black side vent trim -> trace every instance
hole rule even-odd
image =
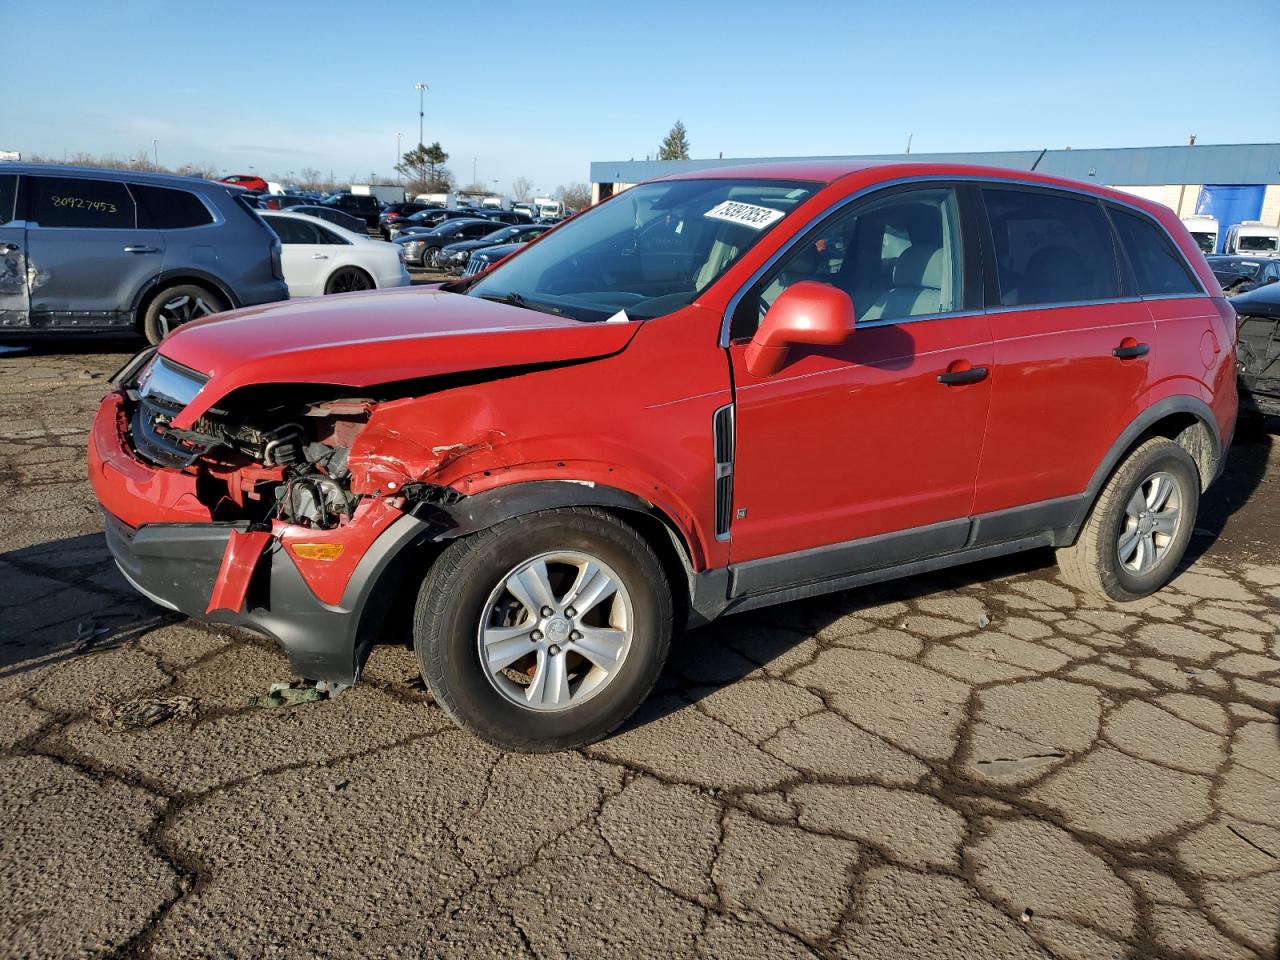
[[[713,416],[713,423],[715,503],[715,536],[721,540],[728,539],[733,507],[733,476],[735,433],[734,406],[730,404],[716,410]]]

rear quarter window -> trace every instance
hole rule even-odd
[[[35,177],[30,180],[27,218],[44,227],[62,227],[100,229],[133,229],[136,223],[134,202],[124,183],[86,178]]]
[[[1177,251],[1172,241],[1163,229],[1147,218],[1117,206],[1109,206],[1108,209],[1133,271],[1138,294],[1146,296],[1193,295],[1202,292],[1192,275],[1184,259]]]
[[[213,222],[213,216],[199,197],[189,191],[130,183],[129,188],[137,203],[138,227],[153,229],[180,229],[207,225]]]
[[[1119,272],[1111,230],[1098,201],[1049,191],[984,187],[982,191],[992,232],[1001,304],[1009,307],[1101,301],[1119,298]]]

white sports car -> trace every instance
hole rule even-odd
[[[371,238],[307,215],[272,211],[258,214],[280,238],[284,278],[292,298],[402,286],[411,282],[403,260],[402,249],[398,245]]]

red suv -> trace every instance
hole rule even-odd
[[[183,327],[120,372],[93,425],[89,466],[118,566],[143,594],[194,617],[253,628],[279,640],[299,676],[352,683],[372,644],[409,629],[429,689],[459,723],[501,746],[532,750],[564,748],[604,736],[624,721],[654,686],[675,632],[725,614],[1037,547],[1057,547],[1064,576],[1080,588],[1123,602],[1152,593],[1172,575],[1191,536],[1200,494],[1219,472],[1235,422],[1234,315],[1197,247],[1171,210],[1128,195],[1031,173],[936,164],[793,163],[700,172],[638,185],[589,210],[488,271],[445,286],[311,299],[237,311]]]

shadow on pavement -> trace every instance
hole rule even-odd
[[[88,534],[0,554],[0,571],[5,571],[8,588],[14,592],[0,622],[0,678],[16,675],[90,653],[121,646],[158,627],[184,619],[180,615],[159,607],[134,592],[115,568],[102,534]]]
[[[1239,514],[1247,515],[1246,528],[1252,538],[1274,544],[1280,536],[1280,504],[1272,498],[1254,495],[1265,480],[1276,439],[1270,431],[1280,428],[1280,420],[1272,419],[1266,422],[1241,420],[1223,472],[1202,498],[1194,534],[1182,564],[1182,570],[1199,559],[1222,538],[1232,518]]]
[[[0,360],[71,354],[86,355],[113,353],[136,353],[147,344],[142,337],[134,335],[116,336],[76,336],[60,334],[56,337],[23,339],[0,340]]]

